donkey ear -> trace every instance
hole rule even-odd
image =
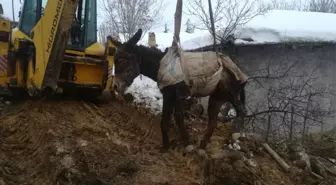
[[[127,41],[127,43],[128,45],[135,46],[140,39],[141,39],[142,33],[142,29],[139,29],[132,38],[131,37],[129,41]]]

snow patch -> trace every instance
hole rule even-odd
[[[161,108],[163,103],[162,96],[162,95],[158,87],[156,82],[145,76],[138,76],[127,90],[125,93],[130,93],[133,95],[135,99],[135,103],[144,105],[145,107],[151,109],[152,113],[157,114],[161,113]]]

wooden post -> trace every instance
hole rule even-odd
[[[182,12],[182,5],[183,1],[181,0],[177,0],[177,2],[175,14],[175,19],[174,32],[174,36],[172,45],[175,46],[177,46],[177,44],[180,40],[180,36],[179,38],[181,26]]]
[[[216,51],[217,53],[216,40],[216,35],[214,21],[213,15],[212,6],[211,0],[208,0],[209,10],[211,24],[211,28],[214,41],[214,48]]]
[[[290,167],[275,151],[266,143],[264,143],[263,146],[266,150],[273,158],[274,159],[275,159],[280,166],[287,172],[289,171]]]

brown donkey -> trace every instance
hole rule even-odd
[[[209,96],[208,109],[208,126],[200,145],[200,149],[204,149],[209,142],[212,135],[217,125],[217,119],[221,106],[226,102],[231,102],[237,112],[237,115],[240,119],[240,124],[237,124],[237,127],[235,131],[240,131],[243,126],[243,119],[245,112],[245,93],[244,88],[247,80],[241,81],[237,80],[237,76],[232,71],[224,67],[220,73],[219,78],[211,90],[208,87],[206,91],[200,87],[190,91],[190,84],[187,85],[184,80],[180,80],[172,84],[171,82],[169,85],[160,82],[165,74],[162,71],[162,65],[163,58],[169,54],[170,49],[163,52],[155,48],[151,48],[140,45],[141,46],[136,45],[140,39],[142,34],[141,28],[129,41],[122,43],[116,41],[109,37],[109,40],[117,47],[117,51],[115,55],[115,77],[113,81],[113,88],[119,93],[124,93],[127,87],[128,87],[132,84],[134,79],[140,74],[144,75],[157,82],[163,97],[163,101],[161,125],[163,151],[169,150],[170,144],[168,134],[168,128],[171,116],[174,112],[174,118],[180,132],[181,137],[185,145],[189,145],[189,135],[184,124],[184,115],[183,100],[190,95],[194,97],[204,97]],[[215,58],[223,63],[223,59],[228,60],[228,56],[223,58]],[[190,69],[189,69],[189,74],[194,72]],[[192,53],[188,53],[193,57]],[[192,86],[196,86],[195,82]],[[203,84],[206,86],[209,84]]]

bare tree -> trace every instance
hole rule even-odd
[[[293,1],[287,0],[272,0],[269,5],[268,5],[270,9],[285,10],[292,10],[303,11],[307,10],[308,6],[307,0],[297,0]]]
[[[309,6],[308,10],[314,12],[319,12],[332,13],[336,13],[336,0],[310,0],[309,5]]]
[[[162,18],[162,13],[165,7],[164,5],[164,1],[160,0],[102,0],[102,6],[106,13],[105,18],[106,22],[112,27],[119,33],[123,34],[126,40],[132,37],[136,31],[140,28],[143,30],[143,37],[147,31],[152,28],[156,26]]]
[[[216,38],[222,41],[225,40],[228,35],[232,34],[237,27],[245,24],[255,17],[263,14],[267,12],[268,7],[263,4],[260,0],[214,0],[212,3],[213,11],[213,15],[216,28],[215,30],[216,34]],[[208,5],[205,0],[189,0],[187,6],[187,14],[195,17],[199,23],[198,25],[195,25],[197,29],[209,30],[212,36],[210,17],[208,10]]]
[[[292,140],[294,136],[305,140],[309,127],[318,127],[323,128],[326,118],[334,117],[335,111],[330,109],[332,97],[335,97],[334,90],[322,85],[319,81],[321,78],[317,72],[321,67],[322,63],[318,64],[307,64],[305,60],[300,58],[300,52],[297,52],[298,58],[296,61],[290,61],[285,55],[284,51],[279,50],[279,52],[269,59],[269,63],[262,69],[250,72],[251,79],[250,84],[253,89],[258,89],[260,94],[260,90],[266,93],[266,98],[253,104],[249,104],[249,114],[247,118],[250,124],[259,128],[250,128],[268,136],[272,136],[272,139],[281,138]],[[274,60],[274,57],[283,56],[283,60]],[[253,91],[250,96],[253,96]]]
[[[117,36],[117,37],[119,36],[117,30],[108,23],[104,22],[106,23],[103,23],[99,26],[98,33],[99,42],[102,43],[106,43],[107,36]]]
[[[272,0],[270,4],[268,5],[270,9],[287,10],[307,11],[314,12],[334,13],[336,13],[336,0],[297,0],[293,1],[279,0]]]

